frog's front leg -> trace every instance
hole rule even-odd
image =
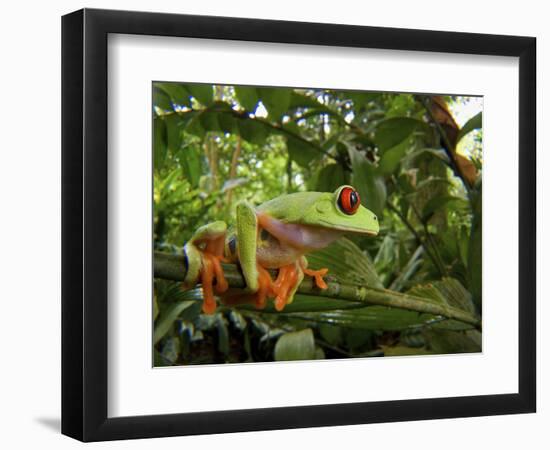
[[[246,202],[242,202],[237,205],[236,225],[238,258],[248,291],[254,294],[254,303],[257,308],[263,308],[266,304],[267,297],[273,295],[273,283],[269,273],[257,260],[258,219],[254,208]]]
[[[187,272],[184,281],[184,287],[189,288],[194,286],[200,280],[203,291],[203,312],[210,315],[216,311],[216,302],[214,296],[214,289],[219,295],[228,289],[228,284],[225,278],[221,264],[224,259],[224,250],[227,227],[226,223],[222,221],[217,221],[199,228],[190,241],[186,244],[184,248],[187,259]]]

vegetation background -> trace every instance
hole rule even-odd
[[[372,287],[383,295],[395,293],[444,308],[455,308],[479,321],[478,325],[401,307],[374,306],[364,302],[299,294],[285,310],[219,307],[213,316],[201,315],[201,289],[183,291],[180,283],[160,278],[154,279],[154,366],[305,359],[481,352],[481,236],[482,112],[475,113],[460,128],[451,111],[464,111],[469,104],[481,104],[480,98],[314,89],[275,88],[156,82],[153,86],[154,216],[154,245],[156,251],[181,254],[183,245],[199,226],[215,220],[233,223],[235,205],[242,200],[258,204],[282,194],[306,190],[333,191],[342,184],[351,184],[359,191],[363,204],[379,216],[381,228],[378,238],[343,238],[326,249],[308,256],[312,268],[327,267],[334,281]]]

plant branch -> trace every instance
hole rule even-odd
[[[430,122],[434,125],[445,145],[443,147],[449,159],[451,167],[455,173],[461,180],[467,192],[470,192],[471,187],[468,181],[464,175],[459,164],[458,163],[455,154],[455,147],[448,138],[447,134],[441,125],[436,119],[433,113],[429,103],[430,100],[424,96],[417,96],[424,107],[429,117]]]
[[[481,328],[481,322],[479,318],[465,311],[443,304],[434,302],[424,298],[388,290],[343,283],[336,281],[329,281],[327,290],[319,289],[311,277],[304,277],[304,281],[300,285],[297,292],[303,294],[315,295],[321,297],[327,297],[344,301],[362,302],[366,305],[376,305],[403,309],[440,316],[459,321],[472,325],[479,329]],[[184,255],[175,255],[159,252],[154,252],[154,277],[176,281],[183,281],[187,268]],[[245,281],[238,267],[233,264],[223,264],[224,273],[229,286],[233,288],[245,288]],[[273,277],[275,272],[271,271]]]

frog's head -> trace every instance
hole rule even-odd
[[[377,235],[379,231],[379,224],[377,216],[370,210],[362,206],[359,194],[352,186],[346,185],[339,187],[334,193],[323,193],[315,198],[312,203],[305,208],[302,218],[303,224],[318,226],[325,228],[342,231],[346,233],[356,233],[372,235]]]

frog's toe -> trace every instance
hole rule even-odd
[[[257,266],[258,274],[258,289],[254,297],[254,303],[257,309],[261,309],[265,308],[267,301],[267,297],[273,295],[273,282],[269,273],[267,270],[258,264]]]
[[[325,268],[317,270],[313,270],[305,268],[303,271],[306,275],[310,276],[315,278],[315,283],[317,287],[324,290],[328,288],[327,284],[326,283],[323,278],[328,272],[328,268]]]
[[[202,265],[200,275],[203,292],[203,312],[207,314],[213,314],[216,309],[216,301],[214,295],[214,291],[218,294],[224,293],[229,287],[220,263],[224,258],[207,252],[202,253]]]
[[[200,275],[203,293],[203,302],[202,309],[205,314],[213,314],[216,309],[216,302],[213,291],[214,269],[212,264],[212,260],[208,257],[204,257],[202,263]]]
[[[280,268],[278,276],[274,284],[275,298],[275,307],[277,311],[283,310],[287,303],[291,303],[296,290],[301,281],[301,274],[295,264],[291,264]]]

